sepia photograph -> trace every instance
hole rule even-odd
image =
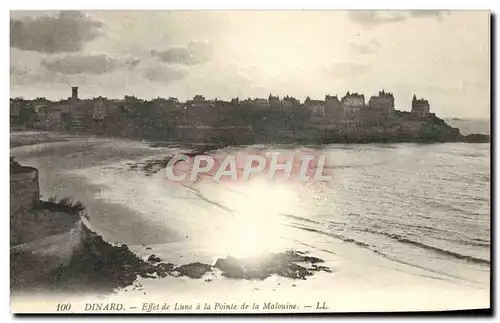
[[[482,10],[10,10],[10,309],[12,314],[236,314],[448,312],[470,310],[491,314],[491,130],[491,11]]]

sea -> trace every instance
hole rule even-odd
[[[224,148],[210,153],[224,156],[246,153],[250,151],[292,153],[313,149],[327,157],[327,168],[333,176],[333,181],[276,181],[260,178],[244,182],[219,182],[203,180],[187,185],[169,182],[162,170],[150,175],[131,166],[148,160],[162,158],[185,150],[183,146],[167,145],[158,148],[150,142],[52,133],[12,132],[11,142],[21,146],[11,148],[11,155],[22,163],[39,169],[42,198],[70,196],[84,202],[89,218],[89,226],[110,242],[128,245],[137,254],[146,257],[152,253],[179,264],[197,261],[209,263],[220,257],[257,257],[268,252],[291,250],[304,251],[324,259],[334,272],[318,274],[313,283],[271,279],[272,283],[231,283],[230,290],[255,295],[261,290],[275,291],[285,285],[309,293],[329,288],[337,301],[329,300],[333,307],[357,309],[354,299],[366,289],[398,297],[379,299],[377,309],[390,309],[399,303],[393,298],[407,298],[406,306],[419,308],[450,308],[488,305],[490,282],[490,212],[490,144],[458,143],[416,144],[335,144],[318,147],[263,145]],[[198,283],[174,283],[175,278],[167,278],[165,282],[141,283],[149,294],[175,287],[183,293],[190,289],[209,291]],[[338,302],[340,290],[353,295]],[[398,294],[402,288],[417,294]],[[370,309],[367,302],[360,310]],[[458,290],[463,294],[448,295]]]

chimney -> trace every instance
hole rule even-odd
[[[78,87],[72,87],[72,100],[78,100]]]

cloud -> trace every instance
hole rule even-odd
[[[24,75],[28,74],[28,70],[26,69],[24,69],[18,66],[15,66],[11,65],[10,68],[10,74],[13,75]]]
[[[378,48],[381,46],[380,42],[373,38],[370,42],[361,44],[359,43],[351,43],[350,48],[355,52],[362,54],[369,54],[376,53]]]
[[[185,70],[177,68],[170,66],[159,64],[150,66],[144,68],[142,75],[147,79],[154,82],[165,83],[169,83],[184,78],[187,74]]]
[[[211,58],[213,54],[213,49],[212,45],[206,42],[201,42],[195,41],[190,43],[185,47],[173,47],[163,51],[159,50],[151,50],[151,55],[155,57],[161,61],[172,64],[191,65],[195,65],[202,64],[208,62]]]
[[[53,58],[50,58],[42,60],[42,65],[47,69],[53,72],[64,74],[92,74],[96,75],[101,74],[110,73],[120,68],[127,68],[132,69],[137,66],[140,60],[135,58],[117,58],[104,54],[71,54],[71,55]]]
[[[45,84],[51,84],[58,83],[69,84],[71,80],[69,76],[60,74],[53,73],[49,71],[41,69],[35,69],[14,65],[10,65],[10,82],[11,86],[22,85]]]
[[[14,19],[10,19],[10,43],[11,47],[27,51],[33,51],[45,53],[51,53],[76,52],[82,49],[83,45],[87,42],[92,40],[100,35],[101,23],[92,19],[78,11],[62,11],[55,17],[45,16],[33,18],[26,18],[18,20]]]
[[[348,13],[349,17],[352,21],[361,25],[373,27],[374,26],[399,22],[404,21],[410,18],[436,18],[439,22],[450,13],[446,11],[414,10],[416,11],[352,11]]]

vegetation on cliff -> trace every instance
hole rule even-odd
[[[33,170],[35,169],[33,168],[28,166],[24,166],[19,163],[15,158],[11,156],[10,159],[10,174],[19,174]]]
[[[56,196],[52,196],[46,201],[41,200],[37,206],[38,209],[50,211],[55,212],[64,212],[71,216],[78,217],[84,215],[83,211],[85,210],[83,203],[71,197],[67,196],[62,197],[58,200]]]

